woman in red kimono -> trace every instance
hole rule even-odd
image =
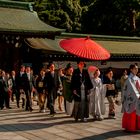
[[[140,80],[137,75],[138,71],[138,67],[135,63],[134,65],[130,65],[130,74],[124,85],[122,95],[122,111],[124,114],[123,113],[122,124],[122,129],[123,127],[126,131],[133,132],[140,129]]]

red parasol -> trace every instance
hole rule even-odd
[[[105,60],[110,58],[110,53],[104,48],[100,45],[96,43],[96,42],[92,40],[88,37],[86,38],[74,38],[61,40],[60,43],[61,48],[62,48],[68,52],[75,55],[79,57],[85,58],[93,60]]]

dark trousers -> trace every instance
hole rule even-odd
[[[5,100],[5,104],[6,108],[9,108],[10,104],[9,106],[10,102],[10,96],[8,92],[5,92],[5,96],[4,94]]]
[[[48,91],[47,100],[47,105],[50,110],[50,114],[54,114],[55,113],[54,109],[54,105],[55,101],[54,94],[55,90],[53,89]]]
[[[19,88],[17,91],[15,88],[15,93],[16,97],[17,107],[19,107],[19,103],[21,94],[25,94],[23,93],[25,92],[21,93]],[[26,99],[22,98],[22,108],[24,108],[25,104],[25,100]]]
[[[4,97],[3,93],[0,93],[0,108],[3,109],[4,105]]]
[[[5,104],[6,108],[9,108],[10,107],[9,103],[10,105],[10,96],[8,92],[2,92],[4,93],[0,93],[1,94],[0,97],[0,107],[2,110]]]
[[[32,104],[31,95],[31,91],[29,90],[23,90],[25,91],[26,99],[26,109],[24,110],[31,110],[32,108]]]
[[[65,112],[67,112],[66,107],[66,99],[64,97],[64,106]]]
[[[16,90],[15,92],[16,98],[17,106],[19,106],[20,96],[20,90]]]

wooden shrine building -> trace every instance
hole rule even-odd
[[[9,70],[16,68],[21,64],[22,64],[24,59],[26,60],[24,61],[29,61],[26,54],[25,53],[29,51],[28,48],[24,47],[24,40],[27,38],[55,38],[56,35],[60,35],[62,31],[61,29],[55,28],[41,21],[35,11],[33,11],[32,3],[23,2],[0,0],[0,69]],[[38,60],[37,55],[34,59],[34,61]]]

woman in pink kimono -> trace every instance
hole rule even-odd
[[[136,76],[138,72],[138,67],[135,63],[134,65],[130,65],[130,76],[129,74],[128,78],[125,83],[124,86],[122,94],[122,112],[124,113],[122,119],[122,128],[123,128],[127,131],[133,132],[139,129],[140,129],[140,79]]]

